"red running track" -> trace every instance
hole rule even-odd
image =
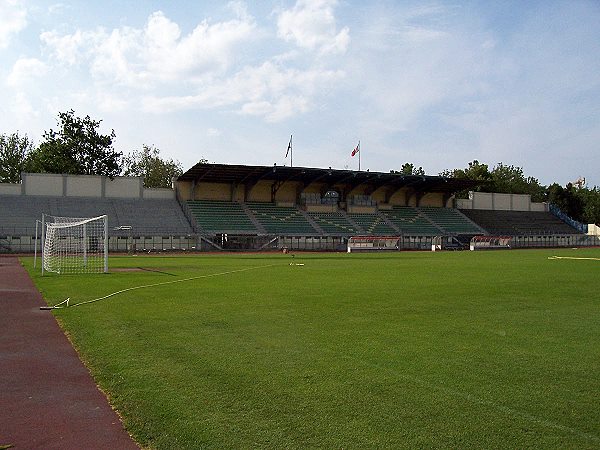
[[[13,445],[15,450],[26,449],[139,449],[124,429],[118,415],[113,411],[104,395],[97,387],[89,372],[58,325],[51,312],[38,309],[45,303],[25,270],[16,257],[0,257],[0,446]]]

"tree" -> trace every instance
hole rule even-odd
[[[417,168],[414,164],[407,162],[403,164],[399,173],[403,174],[404,175],[425,175],[425,171],[424,170],[421,166]]]
[[[547,188],[547,201],[554,204],[562,211],[570,217],[578,221],[584,221],[583,218],[584,204],[581,196],[577,194],[577,189],[569,182],[564,188],[556,183],[554,183]]]
[[[5,134],[0,135],[0,183],[19,183],[21,172],[25,171],[26,162],[29,155],[33,150],[33,143],[27,135],[20,136],[18,132],[9,135]]]
[[[61,112],[58,119],[59,131],[45,131],[43,136],[44,140],[37,149],[30,154],[27,166],[28,170],[34,172],[61,173],[85,175],[102,175],[113,177],[120,174],[122,153],[113,150],[113,141],[116,136],[113,129],[109,135],[101,135],[97,130],[101,122],[91,119],[89,115],[82,119],[75,116],[74,110]]]
[[[150,188],[170,188],[172,185],[172,178],[180,176],[183,172],[180,162],[170,159],[167,160],[160,157],[160,150],[153,146],[149,146],[144,144],[141,151],[135,151],[124,158],[124,175],[129,176],[141,176],[144,180],[144,186]]]
[[[499,162],[490,173],[490,182],[488,186],[490,192],[522,194],[530,194],[533,201],[539,202],[545,200],[545,187],[540,184],[538,180],[533,177],[525,177],[522,168],[504,164]]]
[[[600,188],[595,187],[592,189],[586,189],[588,188],[581,189],[581,194],[580,194],[583,198],[583,205],[582,222],[590,224],[591,223],[600,224]]]
[[[474,191],[489,192],[494,192],[488,190],[491,177],[487,164],[482,164],[477,160],[468,163],[468,167],[464,169],[449,169],[445,170],[438,175],[449,178],[456,178],[480,181],[482,184],[473,188]],[[468,190],[464,190],[456,193],[456,198],[468,198]]]

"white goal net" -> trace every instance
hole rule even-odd
[[[42,273],[45,271],[63,274],[76,273],[99,273],[108,271],[108,219],[106,215],[92,218],[77,218],[42,215],[43,228]]]

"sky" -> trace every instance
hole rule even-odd
[[[73,109],[76,115],[101,120],[101,132],[115,131],[114,148],[127,154],[150,144],[160,149],[162,157],[178,160],[186,171],[203,157],[212,163],[260,165],[291,165],[290,157],[284,157],[293,134],[293,166],[358,169],[358,156],[350,156],[360,140],[361,170],[390,172],[408,161],[433,176],[446,169],[464,168],[474,159],[493,167],[499,163],[520,167],[543,184],[566,184],[584,176],[589,187],[600,186],[600,0],[435,1],[281,0],[248,2],[154,1],[51,1],[0,0],[0,133],[20,132],[40,143],[46,130],[57,129],[58,113]]]

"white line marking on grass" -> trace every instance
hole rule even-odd
[[[560,256],[551,256],[547,258],[550,260],[568,259],[566,260],[589,260],[600,261],[600,258],[590,257],[578,257]]]
[[[265,268],[281,265],[282,264],[269,264],[271,265],[258,266],[222,272],[211,274],[203,275],[177,280],[155,283],[146,285],[136,286],[120,290],[98,298],[69,305],[70,297],[61,302],[51,307],[51,309],[61,309],[67,307],[73,307],[92,303],[112,297],[122,293],[134,290],[171,284],[178,283],[200,279],[220,276]],[[64,304],[67,306],[60,306]]]

